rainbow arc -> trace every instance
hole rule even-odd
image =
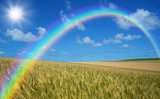
[[[43,39],[38,42],[33,46],[32,45],[31,49],[28,51],[35,54],[33,55],[27,55],[22,58],[27,59],[39,59],[47,50],[50,46],[54,44],[64,35],[68,33],[68,31],[69,31],[75,27],[77,22],[80,23],[82,23],[92,19],[103,17],[122,17],[131,22],[139,28],[148,38],[151,42],[157,53],[157,56],[160,57],[160,51],[157,44],[152,35],[142,22],[141,22],[136,18],[129,13],[125,11],[123,11],[117,8],[118,9],[104,8],[95,7],[93,8],[85,9],[82,11],[73,14],[76,16],[69,18],[69,21],[64,22],[60,21],[53,27],[52,27],[46,35],[44,35]],[[10,74],[6,74],[2,82],[1,83],[0,95],[0,99],[7,99],[12,97],[16,91],[21,81],[29,70],[34,64],[37,61],[35,60],[20,60],[13,64],[12,69],[9,70]],[[45,45],[45,49],[44,47]]]

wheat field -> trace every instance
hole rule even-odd
[[[160,71],[160,60],[154,60],[142,61],[138,60],[140,61],[113,61],[107,62],[109,61],[104,62],[106,61],[102,62],[74,62],[76,63],[87,64],[94,65],[105,66],[109,66],[123,68],[139,69],[143,70],[156,71]]]
[[[68,99],[91,99],[95,98],[99,99],[110,98],[118,99],[122,98],[129,99],[142,99],[140,98],[151,99],[151,98],[158,99],[160,96],[160,72],[140,70],[127,69],[112,67],[92,65],[90,64],[68,63],[57,62],[37,61],[37,62],[32,69],[28,72],[26,77],[24,78],[23,79],[19,87],[19,89],[16,93],[14,97],[16,99],[55,99],[59,98]],[[0,78],[4,75],[6,71],[14,61],[16,59],[6,58],[0,58]]]

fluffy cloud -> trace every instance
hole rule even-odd
[[[41,27],[38,27],[36,28],[39,34],[39,36],[35,39],[40,40],[46,33],[47,32],[45,28]]]
[[[115,35],[114,38],[104,39],[103,42],[105,44],[118,44],[122,43],[122,40],[132,40],[141,38],[141,36],[139,35],[131,35],[129,34],[125,36],[123,33],[119,33]]]
[[[82,39],[79,38],[81,37],[77,37],[76,42],[80,44],[93,44],[93,47],[99,47],[104,45],[102,44],[121,44],[123,40],[130,41],[128,40],[132,41],[131,40],[142,38],[141,37],[140,35],[133,35],[129,34],[125,36],[123,33],[120,33],[116,34],[113,38],[105,39],[104,39],[101,44],[100,42],[98,43],[97,43],[89,37],[87,36]],[[122,45],[124,46],[119,46],[123,48],[126,47],[128,46],[126,45]]]
[[[130,22],[127,20],[123,18],[116,18],[115,21],[117,25],[121,28],[126,30],[131,29],[129,28],[135,26]]]
[[[132,15],[139,19],[144,25],[145,23],[145,25],[148,29],[152,30],[156,29],[160,27],[160,18],[154,13],[147,10],[141,9],[136,9],[138,10],[134,13]],[[131,29],[129,28],[134,27],[136,26],[127,20],[123,18],[116,18],[115,21],[119,27],[121,27],[123,29]]]
[[[39,28],[35,28],[38,30],[39,36],[36,36],[31,33],[32,32],[25,33],[22,31],[18,29],[11,29],[13,30],[8,29],[6,32],[6,36],[13,38],[11,39],[15,41],[28,42],[36,41],[42,38],[44,34],[45,32],[46,34],[46,29],[42,27],[37,27]],[[1,41],[1,40],[0,38],[0,42],[3,42],[5,41]]]
[[[3,51],[0,51],[0,55],[5,54]]]
[[[160,19],[155,13],[151,12],[150,12],[147,10],[141,9],[137,9],[137,12],[133,14],[133,15],[141,20],[148,28],[152,30],[153,29],[159,28],[160,26]]]
[[[77,22],[75,24],[79,30],[84,31],[86,30],[85,26],[81,23]]]
[[[92,45],[94,46],[92,47],[100,47],[104,45],[101,43],[96,43]]]
[[[141,36],[139,35],[131,35],[129,34],[126,36],[125,37],[123,33],[120,33],[115,35],[115,39],[128,40],[132,40],[141,38]]]
[[[37,29],[39,34],[43,34],[46,33],[46,29],[42,27],[38,27],[35,29]]]
[[[35,41],[36,40],[36,36],[31,33],[32,32],[24,33],[20,30],[16,29],[10,30],[8,29],[6,33],[6,36],[10,36],[12,39],[13,40],[17,41],[28,42]]]
[[[117,39],[110,38],[106,40],[105,38],[103,41],[103,43],[106,44],[117,44],[122,43],[122,41],[118,39]]]
[[[79,37],[77,37],[76,42],[80,44],[92,44],[94,48],[95,47],[100,47],[104,45],[101,43],[97,43],[89,37],[87,36],[85,37],[84,37],[81,41]]]
[[[83,37],[83,42],[86,44],[93,44],[94,42],[94,40],[91,40],[88,36],[84,38]]]
[[[77,43],[82,44],[94,44],[95,42],[95,41],[90,39],[90,37],[86,36],[88,37],[84,37],[81,41],[78,36],[77,41]]]
[[[6,41],[0,38],[0,43],[6,43]]]

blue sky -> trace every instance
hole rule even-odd
[[[159,47],[160,45],[160,13],[159,8],[160,0],[1,0],[0,3],[0,57],[12,57],[17,58],[23,56],[23,54],[35,54],[24,51],[29,46],[38,38],[44,33],[46,32],[47,28],[53,24],[60,19],[65,22],[67,15],[68,14],[86,7],[98,5],[101,7],[102,5],[106,5],[111,8],[115,8],[119,7],[124,9],[130,12],[141,20],[148,28],[152,33]],[[154,58],[158,57],[154,48],[151,43],[141,30],[136,27],[128,21],[121,18],[105,17],[107,18],[99,18],[82,23],[80,23],[66,35],[65,35],[55,44],[51,46],[48,50],[41,58],[41,60],[58,61],[68,62],[73,61],[102,61],[121,60],[125,59],[146,58]],[[23,13],[21,19],[15,21],[9,17],[9,12],[12,7],[16,7],[20,8]]]

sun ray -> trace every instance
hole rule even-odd
[[[29,11],[27,5],[26,7],[27,3],[23,3],[23,4],[18,2],[14,4],[10,2],[9,3],[8,1],[7,6],[4,7],[5,15],[6,16],[4,16],[6,20],[9,24],[11,26],[15,26],[22,27],[22,25],[23,27],[22,22],[25,23],[23,22],[27,23],[30,23],[28,19],[29,16],[32,15],[32,12]]]
[[[23,10],[21,8],[17,7],[12,7],[14,8],[10,8],[8,12],[8,17],[13,21],[20,21],[23,17]]]

